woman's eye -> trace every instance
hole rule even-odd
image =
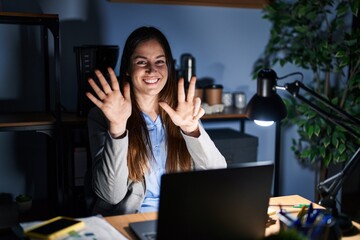
[[[158,65],[162,65],[165,64],[165,60],[160,60],[156,61],[157,66]]]
[[[137,61],[136,64],[139,65],[146,65],[146,62],[141,60],[142,61]]]

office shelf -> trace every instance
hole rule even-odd
[[[54,130],[55,128],[56,119],[54,115],[50,113],[42,112],[34,112],[30,113],[0,113],[0,131],[37,131]]]
[[[39,26],[42,28],[41,34],[42,36],[42,49],[44,52],[44,64],[45,86],[45,109],[43,113],[4,113],[0,112],[0,131],[19,131],[23,130],[27,131],[34,130],[34,131],[41,130],[54,130],[56,125],[60,119],[60,90],[59,43],[59,20],[57,14],[35,14],[11,12],[0,12],[0,24],[30,25]],[[52,59],[53,66],[50,66],[49,45],[48,30],[53,34],[53,43],[54,47]],[[53,88],[55,89],[51,89],[51,81],[54,81]],[[50,69],[54,69],[51,72]],[[51,104],[52,101],[55,104]]]
[[[59,19],[57,14],[39,14],[11,12],[0,12],[0,25],[16,25],[25,27],[34,25],[33,29],[41,31],[34,31],[34,35],[40,33],[40,55],[43,60],[40,64],[43,69],[44,78],[40,78],[41,80],[34,78],[24,79],[24,83],[20,81],[20,84],[24,84],[26,79],[38,83],[43,84],[44,105],[39,109],[35,110],[30,107],[26,112],[18,111],[15,106],[9,113],[2,109],[0,111],[0,132],[28,132],[43,133],[49,136],[46,146],[47,158],[47,189],[43,189],[47,192],[47,198],[45,201],[56,209],[61,209],[63,194],[63,184],[61,179],[63,170],[61,153],[62,151],[61,128],[61,116],[60,85],[60,63],[59,34]],[[28,61],[26,66],[31,66],[40,63],[36,61]],[[53,38],[48,38],[50,33]],[[2,90],[7,86],[4,84]],[[0,46],[1,49],[7,46]],[[35,175],[40,173],[34,173]]]

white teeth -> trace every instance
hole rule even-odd
[[[157,79],[144,79],[145,82],[151,84],[151,83],[155,83],[159,80]]]

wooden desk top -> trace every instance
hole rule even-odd
[[[283,209],[287,210],[289,212],[294,212],[295,214],[300,211],[300,208],[293,208],[293,205],[300,204],[307,204],[312,202],[298,195],[289,195],[291,196],[274,197],[270,198],[269,205],[269,211],[270,217],[276,220],[276,223],[267,227],[265,231],[265,237],[275,233],[279,232],[279,222],[275,213],[279,209],[279,205],[281,205]],[[126,237],[130,239],[137,239],[132,233],[128,226],[130,222],[133,222],[149,220],[153,220],[157,218],[157,212],[149,212],[151,213],[133,214],[123,215],[107,217],[105,219],[120,232]],[[360,239],[360,232],[357,235],[349,237],[344,237],[341,239]],[[354,226],[360,231],[360,223],[353,222]],[[324,208],[317,204],[313,204],[315,208]]]

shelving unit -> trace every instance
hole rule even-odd
[[[231,7],[252,8],[261,8],[263,7],[271,1],[269,0],[153,0],[149,1],[143,0],[109,0],[107,1],[114,2],[134,3],[153,4],[168,4],[185,5],[206,6],[227,7]]]
[[[61,114],[60,91],[60,69],[59,30],[59,19],[57,14],[35,14],[11,12],[0,12],[0,24],[32,26],[38,26],[41,30],[41,48],[43,56],[44,74],[44,107],[43,111],[37,111],[17,112],[15,108],[11,113],[0,110],[0,132],[8,132],[29,131],[37,133],[43,133],[49,136],[47,147],[47,173],[48,187],[47,192],[48,198],[48,202],[52,207],[57,206],[62,203],[62,182],[61,178],[62,164],[60,152],[62,148],[61,135]],[[53,43],[49,39],[49,33],[52,33]],[[31,82],[36,80],[29,77]]]

